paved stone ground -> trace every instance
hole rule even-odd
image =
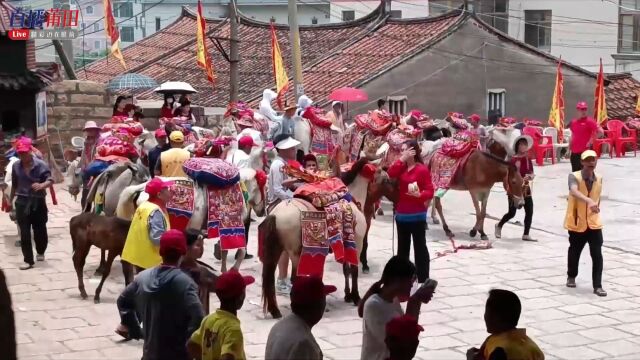
[[[604,285],[609,294],[608,298],[598,298],[591,293],[589,251],[583,256],[577,290],[564,288],[567,238],[562,228],[569,163],[538,168],[534,191],[535,210],[533,235],[540,243],[525,243],[520,240],[521,227],[515,223],[504,227],[502,240],[495,242],[493,249],[482,251],[465,251],[433,260],[431,276],[441,282],[434,300],[423,308],[420,322],[424,327],[417,359],[463,359],[467,348],[480,345],[486,335],[483,320],[484,303],[488,289],[499,287],[515,290],[523,302],[522,325],[541,347],[549,359],[637,359],[640,352],[640,270],[640,244],[633,233],[638,230],[640,170],[638,159],[601,160],[599,170],[605,177],[602,207],[605,226],[605,262]],[[20,359],[141,359],[141,342],[122,343],[113,333],[118,319],[115,301],[124,284],[118,260],[112,268],[113,274],[103,288],[101,304],[81,300],[71,259],[71,244],[68,232],[68,220],[80,210],[63,189],[58,188],[59,205],[51,208],[49,225],[50,241],[46,262],[37,264],[35,269],[24,272],[17,269],[22,260],[20,250],[14,247],[16,229],[6,216],[0,217],[0,257],[9,281],[16,314]],[[361,342],[361,322],[354,307],[343,302],[340,291],[328,298],[328,311],[323,320],[313,330],[327,359],[359,359]],[[269,330],[275,321],[263,316],[260,304],[260,263],[252,259],[243,265],[243,270],[259,279],[248,291],[247,301],[239,314],[245,335],[247,356],[254,359],[262,359]],[[388,215],[376,219],[371,231],[370,260],[372,272],[359,278],[361,295],[378,276],[392,252],[392,226]],[[446,196],[444,204],[450,225],[462,244],[469,240],[467,232],[474,220],[468,194],[452,192]],[[507,209],[504,191],[497,186],[490,200],[489,215],[497,218]],[[443,232],[432,224],[428,236],[431,254],[449,248]],[[93,249],[83,275],[90,295],[99,281],[91,276],[97,265],[99,252]],[[331,259],[325,274],[327,283],[342,285],[340,268]],[[211,256],[212,244],[208,242],[205,260],[219,269],[219,264]],[[250,252],[256,253],[255,222],[251,234]],[[290,312],[286,297],[278,297],[283,313]],[[494,218],[486,221],[487,234],[493,235]],[[521,211],[515,219],[523,219]]]

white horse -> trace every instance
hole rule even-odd
[[[265,206],[265,199],[256,179],[256,171],[252,169],[240,169],[240,176],[241,180],[245,185],[249,196],[243,210],[243,223],[247,221],[251,210],[255,212],[257,216],[264,216]],[[147,182],[141,184],[127,187],[122,191],[119,197],[116,212],[117,216],[124,219],[132,219],[137,206],[148,199],[148,195],[144,191]],[[187,229],[201,231],[206,225],[208,205],[206,187],[194,182],[195,191],[194,206],[194,210],[187,225]],[[246,253],[246,249],[241,249],[232,268],[238,270],[243,259]],[[223,250],[222,257],[222,266],[221,271],[225,272],[227,267],[226,262],[227,252]],[[188,179],[183,177],[175,177],[173,178],[161,178],[166,181],[179,180],[183,180]]]

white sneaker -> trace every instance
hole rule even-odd
[[[280,280],[280,278],[277,282],[276,286],[276,290],[277,294],[282,295],[289,295],[291,290],[291,285],[286,281],[288,280]]]
[[[500,239],[501,237],[501,228],[498,223],[497,225],[496,223],[494,234],[495,238]]]

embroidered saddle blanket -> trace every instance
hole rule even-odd
[[[389,145],[389,148],[380,166],[387,167],[390,165],[396,160],[400,158],[402,152],[402,148],[403,144],[407,141],[416,139],[416,136],[413,131],[397,128],[390,131],[386,136],[386,140]]]
[[[294,196],[302,198],[310,202],[315,207],[320,210],[328,206],[336,203],[346,195],[348,191],[347,186],[338,178],[333,177],[327,179],[315,182],[304,184],[294,191]]]
[[[310,151],[315,154],[328,155],[333,152],[335,145],[333,139],[331,127],[332,123],[331,121],[325,118],[325,112],[320,109],[312,107],[308,107],[301,116],[308,121],[311,131],[311,138]]]
[[[473,151],[478,148],[478,141],[474,140],[470,141],[460,140],[456,138],[448,138],[443,141],[442,145],[432,156],[430,162],[430,168],[432,177],[432,181],[436,189],[448,189],[455,178],[459,170],[464,167],[468,158]]]
[[[217,188],[224,188],[238,183],[240,179],[239,169],[230,163],[218,158],[195,157],[187,160],[183,165],[184,172],[192,179],[199,183],[216,187]]]

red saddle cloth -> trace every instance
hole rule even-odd
[[[432,181],[436,189],[447,189],[449,188],[457,173],[463,167],[471,153],[478,148],[478,141],[470,134],[462,133],[456,137],[447,139],[443,142],[442,146],[432,157],[430,163],[430,168],[432,177]]]
[[[335,145],[333,141],[331,129],[332,122],[325,118],[325,112],[320,109],[312,107],[308,107],[301,116],[308,120],[311,128],[311,152],[316,154],[327,155],[332,153]]]
[[[294,191],[294,196],[297,197],[302,198],[310,202],[316,208],[321,209],[337,202],[347,194],[348,189],[344,183],[336,177],[316,182],[304,184]]]

